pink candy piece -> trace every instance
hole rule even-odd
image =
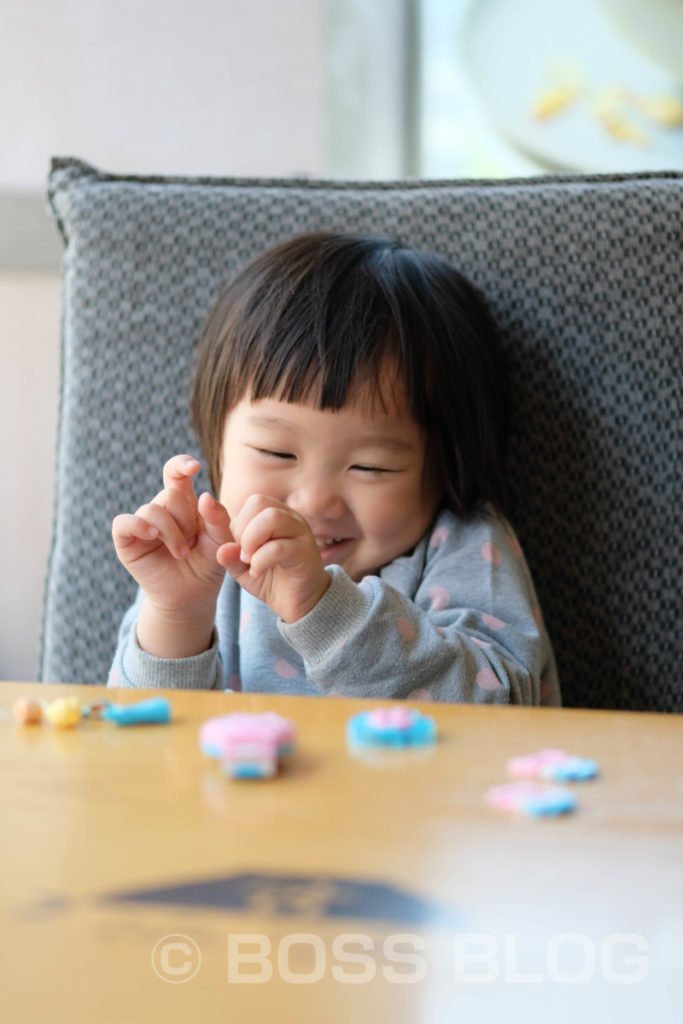
[[[545,748],[533,754],[512,758],[507,763],[507,771],[513,777],[523,779],[531,779],[542,778],[551,776],[553,768],[565,762],[569,756],[565,750],[551,748]]]
[[[576,798],[564,787],[551,786],[529,781],[518,781],[491,788],[486,795],[486,801],[490,806],[502,811],[522,813],[532,817],[563,814],[576,809]]]
[[[556,781],[583,781],[594,778],[599,772],[597,763],[591,759],[572,755],[563,750],[551,748],[546,748],[530,755],[510,759],[507,764],[508,774],[516,778]]]
[[[224,772],[229,776],[234,777],[269,778],[276,774],[278,753],[277,744],[269,740],[246,740],[228,739],[224,744],[221,760]]]
[[[414,712],[407,708],[402,706],[392,708],[379,708],[370,712],[367,717],[367,723],[374,729],[380,730],[390,728],[403,730],[408,729],[412,726],[415,716]]]
[[[506,784],[494,787],[488,791],[486,799],[489,805],[503,810],[515,810],[519,808],[521,801],[530,797],[542,796],[545,792],[546,787],[533,782],[520,782],[515,784]]]
[[[204,753],[210,756],[227,757],[242,743],[256,745],[266,753],[274,751],[278,755],[286,752],[293,746],[296,730],[293,722],[274,712],[256,713],[236,712],[208,720],[200,726],[200,747]]]

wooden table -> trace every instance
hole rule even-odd
[[[189,692],[169,692],[175,720],[169,725],[126,728],[91,720],[66,733],[49,726],[18,727],[8,714],[16,697],[76,695],[85,702],[104,695],[124,703],[147,695],[138,692],[2,683],[0,687],[0,873],[2,896],[0,1015],[9,1022],[116,1022],[321,1021],[452,1022],[670,1022],[683,1020],[683,717],[650,714],[422,705],[437,721],[440,741],[426,756],[376,764],[358,761],[346,750],[344,726],[350,715],[374,702]],[[554,745],[599,760],[602,776],[578,789],[580,807],[572,816],[551,820],[511,819],[485,806],[486,789],[504,781],[506,758]],[[276,710],[298,723],[298,749],[281,775],[268,782],[231,782],[197,748],[198,725],[206,718],[236,710]]]

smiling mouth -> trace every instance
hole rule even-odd
[[[352,539],[348,537],[339,538],[327,537],[316,537],[316,543],[321,557],[324,564],[331,564],[337,561],[340,555],[343,557],[343,553]]]

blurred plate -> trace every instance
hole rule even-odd
[[[463,24],[462,43],[464,63],[482,105],[501,134],[521,151],[551,169],[596,173],[683,169],[683,127],[664,129],[630,104],[619,105],[626,120],[648,140],[641,143],[616,139],[606,130],[593,109],[597,97],[616,87],[640,98],[663,95],[683,101],[683,89],[675,79],[621,38],[593,0],[473,0]],[[541,121],[533,113],[537,98],[557,84],[572,77],[582,81],[579,95],[564,111]]]

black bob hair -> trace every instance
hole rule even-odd
[[[444,503],[464,517],[488,501],[503,514],[507,505],[504,458],[508,419],[504,368],[494,321],[480,292],[469,280],[440,257],[375,236],[320,233],[297,236],[265,252],[242,270],[223,292],[208,317],[199,342],[191,405],[193,423],[208,464],[214,493],[220,489],[222,437],[226,416],[243,397],[307,403],[321,409],[339,409],[354,398],[354,389],[372,384],[382,401],[382,377],[391,366],[405,382],[408,407],[416,423],[426,432],[427,448],[443,488]]]

